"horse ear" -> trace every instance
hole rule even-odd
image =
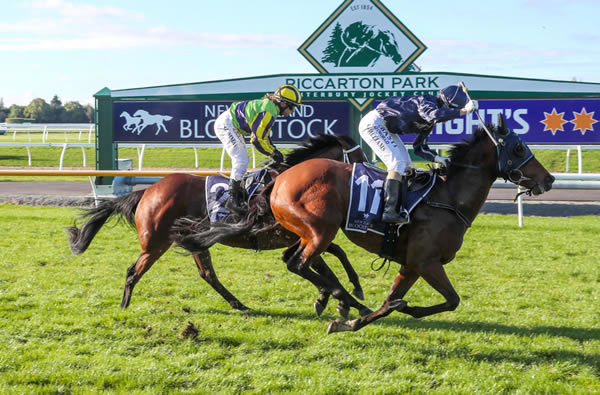
[[[505,117],[504,117],[503,113],[499,113],[498,116],[498,122],[497,120],[498,128],[498,132],[503,135],[508,134],[509,132],[509,130],[507,126]]]

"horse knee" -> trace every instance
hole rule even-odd
[[[460,299],[459,295],[455,294],[453,295],[447,299],[447,302],[449,311],[453,311],[458,307],[460,303]]]
[[[291,272],[296,274],[300,274],[302,266],[301,262],[298,262],[300,261],[293,259],[291,259],[286,262],[287,269]]]

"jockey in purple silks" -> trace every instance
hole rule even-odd
[[[272,143],[270,137],[271,129],[276,119],[280,115],[286,116],[291,115],[296,107],[302,105],[300,92],[293,85],[287,84],[277,89],[273,94],[267,94],[261,99],[235,102],[217,118],[214,125],[215,133],[222,143],[226,151],[232,159],[232,172],[230,177],[229,190],[230,196],[225,207],[233,211],[240,212],[244,210],[245,202],[245,191],[242,185],[242,179],[248,168],[249,158],[245,142],[242,134],[251,135],[251,142],[258,151],[265,155],[269,156],[277,163],[283,162],[283,156]]]
[[[385,202],[382,220],[389,223],[405,224],[410,222],[409,215],[403,204],[406,193],[406,184],[402,182],[405,171],[412,163],[408,152],[399,135],[410,134],[416,135],[413,145],[415,154],[429,161],[439,163],[445,166],[449,165],[449,158],[436,155],[427,145],[428,139],[436,123],[451,120],[473,112],[476,108],[475,103],[469,99],[466,92],[458,85],[451,85],[439,91],[436,97],[428,94],[411,96],[391,97],[381,102],[376,108],[365,115],[361,120],[359,126],[359,133],[361,137],[384,163],[388,171],[384,188]]]

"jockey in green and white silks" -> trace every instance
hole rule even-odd
[[[410,167],[412,163],[409,154],[400,137],[405,134],[416,134],[413,146],[415,154],[426,160],[436,162],[447,166],[450,162],[448,158],[436,155],[427,145],[427,141],[436,123],[443,122],[463,116],[475,110],[475,105],[459,85],[453,85],[440,90],[437,96],[427,94],[411,96],[391,97],[381,102],[376,108],[365,115],[359,123],[359,133],[361,137],[384,163],[388,171],[384,189],[385,202],[382,220],[386,222],[404,224],[410,222],[406,209],[402,206],[406,193],[401,187],[405,185],[402,181],[406,169]]]
[[[283,156],[273,144],[270,137],[271,129],[279,115],[287,116],[293,113],[296,106],[302,105],[300,92],[292,85],[287,84],[282,86],[272,94],[268,94],[261,99],[235,102],[216,119],[214,126],[215,134],[220,140],[232,161],[232,172],[230,178],[230,198],[227,203],[226,207],[239,212],[244,204],[244,191],[241,185],[241,181],[248,168],[249,158],[243,135],[251,135],[250,141],[259,152],[270,157],[277,163],[283,161]]]

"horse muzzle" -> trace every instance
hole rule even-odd
[[[550,174],[548,174],[544,179],[542,183],[536,183],[532,189],[531,190],[534,196],[535,195],[540,195],[551,190],[552,189],[552,185],[555,180],[555,177]]]

